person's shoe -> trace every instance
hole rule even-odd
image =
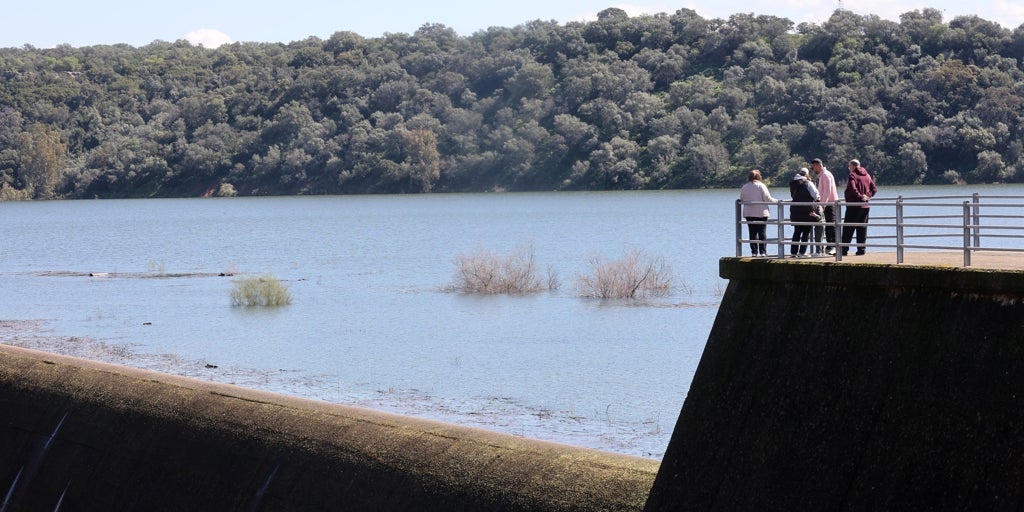
[[[825,254],[829,256],[834,256],[835,252],[834,249],[830,248],[828,248],[827,250],[826,248]]]
[[[858,250],[855,254],[855,255],[860,256],[862,256],[866,254],[866,251],[864,250]]]

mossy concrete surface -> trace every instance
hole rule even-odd
[[[5,511],[72,510],[194,510],[499,511],[641,511],[659,466],[656,461],[504,435],[487,431],[284,396],[0,345],[0,497]]]
[[[825,510],[1024,510],[1024,271],[896,265],[845,265],[827,262],[727,258],[720,261],[720,275],[730,281],[646,507],[646,511]]]

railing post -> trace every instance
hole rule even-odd
[[[835,257],[837,262],[842,261],[842,255],[844,248],[840,245],[842,242],[842,219],[841,202],[838,198],[835,200],[834,213],[834,225],[835,247]]]
[[[973,203],[973,225],[974,243],[973,247],[981,247],[980,236],[980,194],[976,192],[972,195]]]
[[[897,259],[897,264],[902,264],[904,261],[904,256],[903,207],[903,199],[902,194],[897,196],[896,207],[896,222],[897,226],[896,233]]]
[[[736,253],[736,257],[742,257],[742,226],[741,222],[742,208],[742,199],[736,199],[735,204],[736,204],[735,213]]]
[[[971,202],[967,201],[963,201],[963,234],[964,238],[963,245],[964,267],[969,267],[971,263],[970,259],[971,245],[971,237],[972,229],[970,224],[971,222]]]
[[[784,225],[784,202],[780,200],[777,203],[778,209],[776,217],[777,221],[777,242],[778,258],[785,258],[784,237],[785,232]]]

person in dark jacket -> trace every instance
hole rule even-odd
[[[842,254],[847,256],[851,241],[856,233],[857,245],[856,255],[864,255],[866,251],[867,227],[870,209],[868,202],[877,192],[876,184],[871,176],[858,160],[854,159],[849,162],[850,174],[844,194],[846,209],[844,217],[844,225],[842,229]],[[862,224],[855,226],[851,226],[847,224]]]
[[[794,204],[790,204],[790,221],[796,223],[812,223],[818,220],[814,207],[811,203],[817,201],[817,191],[810,182],[807,175],[807,171],[803,169],[795,175],[790,184],[791,199]],[[804,225],[794,225],[794,230],[791,241],[790,252],[793,257],[807,257],[807,246],[813,226],[809,224]]]

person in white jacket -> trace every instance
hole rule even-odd
[[[757,168],[748,172],[748,181],[741,187],[740,196],[742,204],[742,214],[747,222],[751,252],[753,256],[766,256],[766,246],[764,242],[766,231],[767,221],[770,215],[769,203],[775,203],[779,201],[772,197],[767,187],[762,181],[761,173]]]

